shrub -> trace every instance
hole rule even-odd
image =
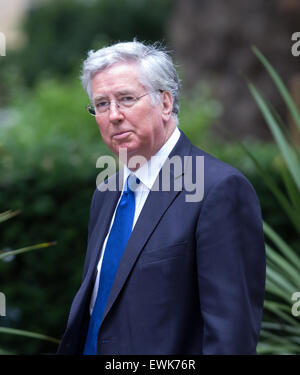
[[[269,224],[265,219],[264,230],[267,242],[266,246],[267,264],[266,297],[264,304],[265,310],[261,333],[261,338],[258,348],[259,353],[270,354],[299,354],[300,330],[300,323],[291,312],[293,294],[300,291],[300,256],[299,251],[291,242],[289,238],[282,237],[271,228]],[[300,225],[300,156],[298,148],[292,143],[292,138],[288,132],[288,128],[271,104],[267,102],[262,93],[250,82],[249,88],[273,136],[278,148],[279,158],[279,168],[284,191],[276,182],[269,173],[260,163],[256,156],[246,149],[247,153],[254,162],[266,185],[277,200],[279,206],[285,213],[289,219],[290,226],[299,238]],[[264,66],[278,89],[299,131],[300,131],[300,115],[289,93],[281,79],[269,62],[257,49],[253,48],[255,54]]]

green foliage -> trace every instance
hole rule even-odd
[[[0,239],[0,249],[8,251],[15,248],[22,248],[32,243],[56,241],[55,252],[51,249],[38,254],[34,252],[21,256],[6,258],[6,262],[0,261],[0,281],[1,289],[7,297],[7,317],[1,319],[6,327],[21,330],[25,327],[30,331],[43,333],[60,338],[65,328],[68,311],[72,298],[80,282],[83,262],[86,246],[88,215],[90,201],[98,172],[95,167],[97,158],[108,151],[102,142],[95,121],[84,108],[88,100],[76,78],[72,83],[51,80],[42,80],[32,91],[21,92],[11,100],[6,125],[0,126],[1,152],[0,165],[1,172],[0,189],[0,206],[3,210],[18,209],[22,214],[9,223],[3,223]],[[0,335],[0,347],[19,354],[52,353],[56,351],[55,345],[39,340],[30,340],[10,335]]]
[[[8,210],[10,211],[6,211],[2,213],[0,213],[0,223],[1,223],[15,216],[19,213],[18,211],[14,211]]]
[[[266,246],[267,264],[266,297],[264,305],[265,311],[261,333],[261,339],[258,349],[259,353],[270,354],[299,354],[300,330],[300,322],[291,313],[291,299],[293,294],[300,290],[300,256],[299,251],[288,244],[289,239],[285,240],[265,222],[264,231],[268,242]],[[281,208],[289,218],[290,224],[294,229],[299,237],[300,227],[300,159],[299,150],[290,140],[288,129],[276,111],[267,101],[255,86],[250,81],[249,88],[276,142],[281,157],[279,162],[282,182],[284,186],[284,193],[267,171],[260,163],[255,155],[246,149],[247,154],[251,157],[266,184],[277,200]],[[265,67],[286,104],[296,124],[300,130],[300,116],[292,99],[282,80],[268,61],[257,49],[253,48],[254,53]]]
[[[28,246],[25,247],[20,249],[10,251],[0,252],[0,260],[2,260],[8,257],[13,257],[16,255],[22,254],[28,252],[39,249],[48,247],[56,244],[55,242],[52,242],[48,243],[44,243]]]
[[[27,177],[29,179],[40,172],[45,174],[46,179],[52,179],[54,174],[63,168],[65,177],[71,179],[77,174],[82,175],[86,173],[85,163],[95,163],[97,158],[103,151],[104,147],[100,140],[99,132],[94,120],[84,108],[88,103],[88,98],[81,87],[78,78],[68,82],[60,82],[53,80],[41,80],[32,91],[25,90],[19,93],[11,100],[7,124],[1,128],[0,152],[1,156],[0,165],[3,169],[1,184]]]
[[[0,326],[0,334],[4,334],[17,335],[25,337],[28,337],[55,343],[58,344],[59,340],[39,333],[26,331],[22,330],[18,330],[11,328]],[[27,252],[39,249],[48,247],[53,245],[53,243],[43,243],[35,245],[29,246],[24,248],[6,252],[0,252],[0,260]],[[0,214],[0,222],[3,222],[15,216],[20,212],[17,211],[7,211]],[[1,348],[0,354],[12,354],[11,352],[3,351]]]
[[[23,330],[19,330],[5,327],[0,327],[0,334],[7,333],[5,334],[18,335],[24,337],[32,338],[46,341],[51,342],[57,344],[59,344],[60,341],[59,340],[52,337],[41,334],[34,332],[27,331]]]
[[[213,96],[210,90],[208,83],[201,82],[187,95],[183,95],[181,99],[180,106],[179,121],[180,127],[184,131],[188,138],[192,140],[195,145],[204,148],[208,143],[212,143],[209,130],[211,125],[214,120],[218,119],[221,114],[222,109],[220,104]]]
[[[135,37],[139,40],[150,42],[164,39],[165,25],[172,4],[172,0],[100,0],[90,1],[65,0],[38,3],[30,10],[24,24],[24,30],[27,41],[26,46],[19,52],[10,52],[5,60],[5,68],[18,72],[26,85],[33,85],[41,78],[57,76],[64,78],[79,70],[80,65],[88,50],[97,49],[113,42],[131,40]]]

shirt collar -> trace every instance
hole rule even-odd
[[[179,129],[175,127],[174,131],[165,144],[159,149],[157,153],[153,156],[144,164],[137,170],[134,173],[140,180],[143,183],[139,185],[137,189],[141,189],[143,185],[147,187],[150,191],[163,165],[176,144],[181,135]],[[124,165],[123,182],[123,189],[128,176],[133,172],[125,165]]]

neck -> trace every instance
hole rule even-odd
[[[152,156],[156,155],[156,154],[167,142],[173,133],[176,127],[175,120],[174,123],[171,128],[170,126],[168,129],[163,140],[158,148],[154,151],[152,155],[139,155],[133,154],[131,155],[127,155],[127,150],[125,149],[121,149],[122,153],[119,153],[119,158],[122,162],[124,164],[133,172],[135,172],[150,160]]]

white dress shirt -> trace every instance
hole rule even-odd
[[[167,141],[155,155],[155,157],[148,159],[150,160],[133,173],[139,178],[140,182],[135,189],[135,211],[132,230],[136,223],[152,187],[164,163],[179,139],[180,135],[180,130],[176,127],[172,134]],[[127,178],[133,172],[126,167],[124,164],[123,177],[123,186],[122,193],[116,206],[111,222],[109,230],[103,244],[101,255],[97,268],[97,275],[91,299],[90,308],[90,313],[91,315],[94,306],[98,290],[100,273],[104,253],[106,245],[114,219],[117,208],[122,195]]]

